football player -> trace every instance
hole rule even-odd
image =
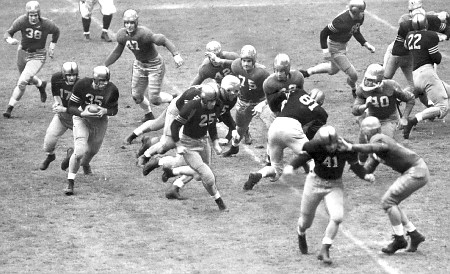
[[[209,166],[211,159],[211,150],[208,145],[208,134],[211,140],[213,148],[218,155],[223,151],[218,141],[216,123],[222,109],[219,103],[217,105],[218,93],[211,85],[203,85],[200,97],[192,100],[183,105],[178,115],[171,125],[172,137],[175,142],[177,153],[182,155],[187,165],[198,174],[200,180],[207,191],[215,201],[221,211],[228,210],[222,199],[216,185],[216,177]],[[172,169],[166,168],[163,179],[176,175]],[[180,190],[176,186],[172,185],[173,191],[177,192]],[[181,137],[179,133],[183,126]]]
[[[317,65],[306,70],[300,70],[306,78],[311,75],[321,73],[327,73],[332,76],[341,70],[348,75],[347,83],[351,88],[353,97],[355,97],[356,87],[356,83],[358,79],[357,72],[353,65],[350,62],[347,56],[347,44],[352,36],[363,46],[373,53],[375,52],[375,47],[367,42],[360,31],[360,27],[364,22],[364,12],[366,8],[366,3],[362,0],[349,0],[348,9],[341,13],[329,24],[320,32],[320,42],[324,57],[326,62]]]
[[[300,72],[294,72],[290,70],[290,60],[286,54],[279,54],[275,57],[274,64],[274,72],[264,83],[268,103],[271,109],[277,116],[270,125],[268,132],[268,144],[267,148],[271,165],[267,165],[258,171],[250,173],[248,180],[244,183],[243,190],[250,190],[263,178],[270,177],[272,182],[278,180],[283,170],[283,157],[285,148],[289,148],[296,154],[302,153],[302,149],[305,142],[312,138],[320,127],[327,123],[328,113],[303,89],[303,77]]]
[[[426,119],[443,118],[447,115],[449,105],[446,87],[437,74],[434,66],[440,64],[442,57],[438,47],[439,38],[436,32],[427,30],[428,26],[428,18],[422,13],[416,13],[412,19],[412,25],[413,31],[408,32],[405,43],[412,56],[414,89],[419,93],[424,93],[430,102],[429,107],[418,113],[412,118],[408,118],[407,124],[403,127],[403,138],[408,139],[413,126],[419,122]]]
[[[108,116],[115,116],[118,112],[118,104],[119,92],[115,84],[110,81],[110,72],[108,68],[104,66],[98,66],[93,69],[93,76],[80,79],[73,88],[68,105],[68,113],[73,115],[73,123],[74,149],[73,153],[68,152],[65,162],[69,161],[68,180],[68,184],[65,190],[66,195],[74,195],[74,181],[77,172],[83,161],[84,174],[91,174],[92,172],[89,164],[92,159],[98,152],[104,139],[108,124]],[[96,106],[97,112],[91,112],[90,106]]]
[[[430,178],[430,174],[426,163],[417,153],[403,146],[390,137],[382,133],[381,128],[381,124],[377,118],[370,116],[361,121],[361,128],[368,140],[368,144],[348,144],[344,139],[341,143],[347,150],[371,154],[364,167],[367,173],[372,173],[381,162],[401,174],[394,182],[383,196],[381,201],[382,207],[388,215],[394,233],[392,242],[386,247],[382,248],[382,252],[389,254],[394,254],[397,250],[407,248],[406,251],[411,252],[415,252],[421,242],[425,241],[425,237],[419,233],[414,225],[408,218],[405,212],[400,208],[399,204],[428,183]],[[405,229],[410,238],[409,248],[404,236]]]
[[[332,261],[329,254],[329,250],[338,232],[339,226],[343,219],[344,215],[344,198],[342,176],[346,162],[350,164],[350,168],[359,178],[369,181],[375,180],[373,174],[368,174],[358,162],[356,152],[342,151],[338,150],[338,136],[334,127],[326,125],[321,127],[313,139],[307,142],[303,146],[303,151],[308,153],[301,153],[288,165],[284,169],[283,174],[292,174],[295,169],[305,164],[312,158],[315,163],[314,169],[307,175],[301,201],[301,211],[298,223],[298,242],[300,251],[303,255],[308,253],[308,247],[306,239],[306,230],[310,228],[314,219],[316,210],[321,201],[323,200],[329,216],[329,221],[322,242],[322,247],[318,256],[319,260],[326,264],[331,264]]]
[[[231,67],[233,75],[235,75],[241,80],[241,88],[236,105],[236,115],[235,119],[236,123],[236,130],[232,137],[232,143],[230,149],[223,154],[224,157],[229,157],[239,152],[239,145],[242,139],[248,130],[250,122],[251,122],[254,116],[260,116],[267,104],[263,87],[263,83],[270,74],[264,67],[256,63],[257,53],[255,48],[251,45],[244,45],[240,52],[240,58],[234,60]],[[267,127],[271,123],[266,123]]]
[[[146,112],[142,122],[154,119],[151,107],[151,104],[158,105],[162,103],[169,103],[173,100],[173,95],[161,91],[163,80],[165,73],[165,64],[163,58],[158,52],[156,46],[165,46],[172,54],[177,67],[180,67],[184,61],[172,41],[168,39],[165,35],[154,33],[146,27],[138,25],[138,14],[134,9],[129,9],[124,12],[123,17],[124,27],[117,32],[117,45],[106,59],[104,64],[108,67],[118,60],[122,54],[125,47],[129,48],[136,58],[133,64],[132,79],[131,87],[133,100]],[[145,93],[148,88],[148,99]]]
[[[41,164],[39,168],[42,170],[46,170],[51,162],[56,159],[55,152],[54,152],[58,140],[68,129],[72,130],[73,126],[72,115],[67,112],[68,108],[68,104],[74,85],[79,79],[79,69],[76,62],[64,62],[60,71],[53,74],[51,80],[51,86],[54,102],[52,107],[54,114],[53,118],[47,129],[44,141],[44,150],[47,155],[46,159]],[[68,167],[62,169],[64,170]]]
[[[113,0],[79,0],[79,9],[82,19],[82,23],[84,34],[85,40],[90,40],[90,28],[92,13],[95,5],[98,4],[100,5],[101,11],[103,18],[103,26],[102,30],[101,39],[106,42],[112,42],[112,41],[108,34],[108,30],[110,26],[112,20],[113,14],[117,11]]]
[[[24,94],[27,86],[32,84],[36,86],[40,93],[41,102],[45,102],[47,98],[46,89],[47,82],[40,79],[36,75],[41,69],[45,63],[48,52],[49,57],[53,58],[54,50],[60,34],[58,26],[52,21],[41,16],[41,11],[39,2],[35,1],[28,1],[25,6],[26,14],[19,16],[5,33],[4,38],[7,43],[11,45],[16,45],[20,42],[13,37],[16,32],[20,31],[22,36],[20,44],[18,48],[17,60],[17,64],[20,75],[9,101],[7,109],[2,115],[6,118],[10,118],[13,109]],[[49,45],[47,53],[46,46],[47,37],[51,33],[52,39]]]
[[[239,54],[234,52],[223,51],[220,43],[216,41],[210,41],[206,46],[205,58],[200,66],[199,66],[197,74],[191,84],[191,86],[201,84],[205,80],[209,78],[216,80],[217,83],[220,84],[223,78],[227,75],[231,74],[231,65],[233,60],[239,58]]]
[[[410,52],[404,47],[407,34],[409,31],[413,30],[411,18],[417,13],[425,13],[425,11],[422,7],[422,0],[410,0],[408,5],[409,13],[403,15],[399,20],[399,27],[395,41],[387,49],[384,60],[384,65],[385,71],[384,78],[388,79],[392,79],[399,67],[402,71],[408,83],[408,87],[409,91],[415,93],[415,94],[425,106],[428,106],[428,101],[426,98],[426,94],[417,93],[414,88],[412,60]],[[450,28],[446,23],[442,21],[439,14],[434,13],[432,14],[426,15],[428,22],[428,30],[436,31],[442,34],[440,37],[440,41],[448,40],[450,36]]]
[[[399,123],[403,126],[407,125],[407,120],[415,104],[415,98],[413,94],[407,90],[403,90],[399,84],[393,80],[383,80],[384,68],[379,64],[374,63],[369,65],[365,72],[363,80],[356,92],[356,97],[352,109],[352,114],[359,117],[358,120],[359,122],[367,116],[373,116],[378,118],[381,123],[383,133],[390,137],[394,138],[395,131]],[[399,111],[399,102],[407,102],[401,118]],[[364,135],[360,130],[359,139],[359,143],[365,143],[365,139]],[[362,162],[366,161],[367,155],[361,154],[359,160]]]

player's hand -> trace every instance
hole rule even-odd
[[[173,56],[173,58],[175,62],[177,67],[179,67],[183,65],[184,61],[182,57],[181,58],[180,54],[177,54]]]
[[[19,41],[16,39],[12,37],[8,37],[7,39],[6,37],[6,42],[10,45],[15,45],[19,44]]]
[[[401,117],[398,123],[398,129],[401,130],[406,126],[408,122],[407,123],[407,119],[406,117],[402,117],[402,119]]]
[[[371,183],[375,182],[375,178],[374,174],[367,174],[364,176],[364,180],[365,180]]]
[[[262,101],[262,102],[255,106],[252,111],[253,111],[252,114],[255,117],[259,116],[262,112],[263,111],[263,107],[266,105],[265,101]]]
[[[448,36],[446,34],[438,33],[437,33],[439,40],[439,42],[442,42],[448,39]]]
[[[339,136],[338,139],[338,150],[341,151],[351,151],[352,149],[352,144],[348,143],[345,139]]]
[[[213,141],[213,148],[215,151],[217,155],[221,155],[222,153],[222,147],[220,146],[219,139],[217,139]]]
[[[375,53],[375,48],[374,46],[367,42],[364,44],[364,48],[365,46],[371,53]]]
[[[331,59],[331,53],[330,53],[328,48],[326,49],[322,49],[323,53],[323,57],[325,61],[331,61],[332,57]]]
[[[366,98],[366,102],[365,103],[367,106],[368,107],[373,105],[372,100],[372,96],[369,96]]]
[[[176,149],[177,153],[178,154],[183,155],[187,152],[187,148],[185,146],[181,145],[177,145]]]
[[[65,113],[67,112],[67,108],[63,106],[58,103],[54,103],[56,104],[53,104],[52,109],[53,113]]]
[[[54,52],[54,51],[56,44],[52,42],[49,44],[48,54],[50,58],[53,58]]]
[[[294,173],[294,169],[292,165],[286,165],[283,170],[283,175],[292,175]]]

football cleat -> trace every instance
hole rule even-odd
[[[388,254],[394,254],[397,250],[406,248],[407,246],[407,242],[403,235],[393,235],[394,240],[385,248],[382,248],[381,252]]]
[[[231,146],[230,149],[222,154],[223,157],[229,157],[233,155],[238,153],[239,151],[239,146]]]
[[[69,166],[70,159],[74,151],[74,149],[73,148],[69,148],[68,147],[67,152],[65,159],[62,161],[61,165],[61,169],[65,171]]]
[[[425,241],[425,237],[420,233],[416,230],[415,230],[411,232],[407,232],[407,236],[408,234],[410,238],[410,244],[408,248],[405,250],[408,252],[416,252],[419,245],[421,243]]]
[[[144,154],[147,149],[151,146],[151,140],[149,136],[144,136],[143,138],[142,136],[141,142],[142,144],[137,153],[136,158],[138,158]]]
[[[90,35],[89,33],[84,33],[84,40],[88,41],[91,40]]]
[[[304,78],[308,78],[310,75],[307,70],[299,69],[301,70],[299,70],[301,74],[302,74]]]
[[[7,110],[3,113],[4,118],[10,118],[11,116],[11,115],[13,108],[12,106],[8,106]]]
[[[143,170],[143,175],[146,176],[152,171],[160,166],[159,163],[159,157],[152,157],[154,158],[150,158],[146,164],[144,165]]]
[[[186,200],[187,198],[181,196],[179,192],[180,188],[179,187],[175,185],[171,185],[169,189],[166,191],[165,195],[167,199],[173,199],[182,200]]]
[[[169,178],[176,176],[174,175],[172,170],[171,168],[163,167],[162,181],[165,182],[167,182]]]
[[[253,140],[249,131],[248,129],[247,131],[244,135],[244,143],[248,145],[251,145],[253,142]]]
[[[227,208],[223,201],[221,197],[220,197],[215,200],[215,201],[219,208],[219,210],[223,211],[227,211]]]
[[[46,102],[47,98],[46,90],[47,82],[48,81],[42,81],[42,83],[40,87],[37,87],[40,93],[40,97],[42,103]]]
[[[409,118],[408,116],[407,120],[407,124],[403,129],[403,135],[404,139],[409,139],[410,135],[411,132],[413,127],[417,124],[417,120],[414,116],[414,118]]]
[[[329,249],[331,246],[331,244],[323,244],[319,254],[317,257],[319,261],[320,260],[324,262],[322,263],[328,264],[332,264],[332,261],[329,255]]]
[[[147,112],[141,120],[142,124],[143,123],[150,120],[154,120],[155,118],[152,112],[148,112],[148,114]]]
[[[261,180],[262,176],[262,174],[257,172],[253,172],[249,174],[249,176],[248,181],[245,182],[243,188],[245,190],[252,190],[255,185]]]
[[[298,241],[299,249],[302,254],[307,254],[308,252],[308,248],[306,238],[306,234],[302,235],[298,234]]]
[[[138,136],[133,132],[127,136],[124,141],[124,143],[129,144],[131,144],[135,138],[136,139]]]
[[[112,42],[112,39],[111,39],[106,31],[103,31],[101,35],[101,39],[105,41],[106,42]]]
[[[68,184],[66,189],[64,191],[65,195],[70,196],[74,194],[74,180],[68,180]]]
[[[56,158],[55,154],[48,154],[46,158],[41,164],[40,167],[39,165],[40,170],[46,170],[51,162],[55,160]]]

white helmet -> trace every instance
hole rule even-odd
[[[109,82],[110,78],[110,71],[108,67],[104,66],[98,66],[94,68],[93,73],[93,85],[95,89],[99,89],[100,90],[104,89]]]
[[[366,8],[366,4],[364,0],[350,0],[349,5],[348,3],[348,8],[352,16],[362,19],[364,12]]]
[[[123,14],[123,18],[124,26],[126,29],[128,33],[132,33],[135,31],[136,31],[138,24],[138,14],[136,10],[132,9],[127,9]],[[126,27],[125,25],[126,21],[128,23],[133,23]]]
[[[408,10],[411,11],[416,10],[414,9],[422,8],[422,0],[409,0],[408,3]]]
[[[374,90],[378,88],[382,85],[383,81],[384,73],[384,69],[382,65],[375,63],[369,65],[366,70],[361,86],[364,91],[370,91]]]
[[[378,118],[377,118],[373,116],[368,116],[362,120],[360,125],[361,131],[367,137],[368,141],[374,135],[378,133],[381,133],[381,124]]]
[[[206,46],[206,51],[209,52],[214,53],[217,57],[222,51],[221,44],[219,42],[215,41],[210,41]]]
[[[323,91],[319,90],[318,88],[314,88],[310,93],[310,97],[313,98],[321,107],[323,104],[325,99],[325,95]]]
[[[33,25],[38,23],[40,18],[40,5],[38,1],[30,1],[26,3],[26,12],[29,19],[30,24],[34,24]],[[36,14],[38,15],[37,19],[36,17],[32,17],[32,19],[30,19],[30,14],[34,15]]]
[[[246,45],[242,47],[240,54],[240,58],[243,59],[251,59],[254,65],[256,63],[256,59],[257,55],[256,50],[252,45]]]
[[[223,96],[227,99],[232,100],[239,94],[240,88],[240,82],[239,78],[233,75],[226,75],[222,80],[221,84],[221,88]]]

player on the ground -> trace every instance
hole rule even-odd
[[[394,254],[397,250],[406,248],[408,252],[415,252],[421,242],[425,241],[425,237],[419,233],[414,225],[408,218],[406,214],[399,206],[399,204],[428,183],[430,178],[430,174],[426,163],[418,154],[396,142],[395,140],[382,133],[379,120],[374,117],[370,116],[361,121],[361,127],[367,138],[369,144],[348,144],[345,140],[341,142],[347,150],[371,154],[364,166],[367,173],[372,173],[381,162],[401,174],[394,182],[383,196],[381,202],[382,206],[389,218],[394,233],[393,237],[394,239],[387,247],[382,248],[382,252],[389,254]],[[404,236],[405,230],[410,239],[410,243],[408,248],[408,244]]]
[[[112,19],[113,15],[117,10],[114,4],[114,0],[80,0],[79,5],[79,9],[82,19],[82,23],[84,34],[85,40],[91,40],[90,33],[90,29],[92,13],[96,4],[100,5],[102,16],[102,22],[103,24],[102,29],[101,40],[108,42],[112,42],[112,39],[109,37],[108,32]]]
[[[73,115],[73,124],[74,146],[73,153],[68,153],[64,162],[69,162],[67,180],[68,178],[68,184],[65,190],[66,195],[74,195],[74,180],[81,164],[83,163],[83,169],[85,174],[91,174],[90,160],[98,153],[104,139],[108,124],[108,116],[113,116],[117,114],[118,110],[118,104],[119,92],[115,84],[110,81],[110,72],[108,68],[104,66],[98,66],[93,69],[93,76],[80,79],[73,88],[72,94],[68,106],[68,113]]]
[[[271,74],[260,65],[256,63],[257,53],[255,48],[251,45],[246,45],[242,47],[239,58],[233,61],[232,66],[232,73],[238,77],[241,81],[241,88],[236,105],[236,114],[235,118],[236,124],[236,131],[232,139],[232,144],[228,151],[223,153],[223,157],[229,157],[239,152],[239,145],[242,139],[248,130],[250,122],[252,121],[253,117],[258,116],[263,112],[267,104],[263,88],[263,82]]]
[[[413,126],[426,119],[444,118],[447,114],[449,105],[446,87],[437,74],[434,66],[440,64],[442,57],[438,47],[439,38],[436,32],[427,30],[428,26],[428,21],[426,16],[422,13],[416,13],[412,19],[412,28],[414,29],[407,34],[405,44],[411,53],[413,62],[413,74],[414,88],[417,93],[425,93],[430,103],[429,107],[418,113],[412,118],[408,118],[407,124],[403,127],[403,138],[408,139]]]
[[[42,80],[36,76],[46,62],[47,55],[53,59],[54,50],[60,34],[58,26],[51,20],[41,16],[41,11],[39,2],[35,1],[30,1],[26,3],[26,14],[19,16],[5,33],[4,38],[7,43],[11,45],[16,45],[20,43],[17,54],[17,64],[20,75],[9,101],[7,109],[2,115],[6,118],[10,118],[13,109],[24,94],[27,85],[34,85],[39,89],[41,102],[45,102],[47,98],[46,89],[47,82]],[[13,38],[14,34],[19,31],[21,32],[21,41]],[[47,51],[46,48],[46,43],[48,35],[53,35]]]
[[[356,152],[342,151],[338,150],[338,136],[334,127],[327,125],[321,127],[313,139],[304,144],[303,149],[306,153],[301,153],[288,165],[284,169],[283,174],[293,174],[293,170],[307,163],[312,158],[315,163],[314,169],[307,175],[301,201],[301,211],[298,223],[298,242],[300,251],[303,255],[308,253],[308,247],[306,239],[306,231],[312,225],[318,205],[323,200],[327,211],[329,215],[329,221],[322,242],[322,248],[317,258],[327,264],[332,264],[329,251],[338,232],[339,226],[343,219],[344,215],[344,194],[342,176],[346,162],[350,164],[350,169],[359,177],[368,181],[372,181],[375,177],[371,174],[367,174],[358,161]]]
[[[162,103],[170,103],[174,96],[165,92],[161,92],[162,85],[165,73],[165,65],[164,60],[157,50],[156,46],[165,46],[172,54],[177,67],[180,67],[184,61],[172,41],[162,34],[153,33],[148,27],[138,25],[138,14],[134,9],[129,9],[124,12],[123,17],[124,27],[117,32],[117,45],[105,60],[104,64],[108,67],[118,60],[126,46],[130,49],[136,58],[133,64],[131,90],[133,99],[146,113],[141,122],[154,119],[152,111],[151,104],[158,105]],[[148,89],[148,99],[145,93]]]
[[[366,8],[366,3],[362,0],[349,0],[348,9],[342,12],[329,24],[320,32],[320,42],[324,57],[326,62],[317,65],[306,70],[300,70],[306,78],[313,74],[326,73],[333,75],[340,71],[340,70],[347,74],[347,83],[351,88],[353,97],[355,97],[356,88],[356,84],[358,77],[356,69],[350,62],[347,56],[347,44],[352,36],[363,46],[373,53],[375,52],[375,47],[368,43],[360,32],[360,28],[364,21],[364,12]]]
[[[59,137],[63,135],[68,129],[72,130],[73,124],[72,115],[67,112],[68,108],[68,103],[74,86],[79,79],[79,69],[76,62],[64,62],[60,71],[53,74],[51,80],[51,86],[54,102],[52,107],[54,114],[53,118],[47,129],[44,141],[44,150],[47,156],[45,160],[41,164],[39,168],[42,170],[46,170],[51,162],[56,159],[55,150]]]

